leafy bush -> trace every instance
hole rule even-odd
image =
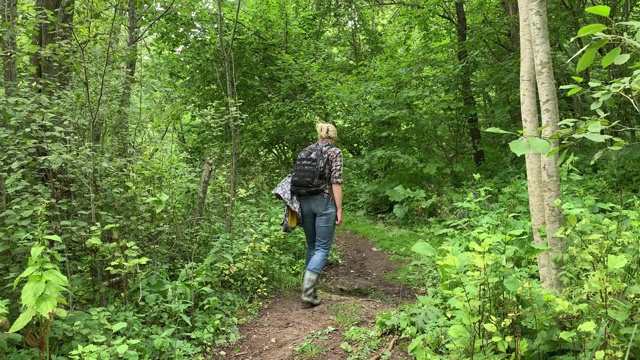
[[[600,202],[589,196],[569,197],[563,205],[567,223],[561,234],[569,240],[563,276],[566,291],[561,294],[553,294],[541,289],[535,256],[545,250],[534,245],[528,221],[508,209],[522,205],[515,204],[511,192],[525,190],[517,182],[498,193],[487,187],[471,191],[464,200],[456,203],[457,217],[423,230],[425,239],[415,244],[412,250],[424,258],[419,263],[431,274],[427,296],[419,296],[419,302],[394,312],[382,313],[376,322],[381,331],[397,333],[411,340],[408,351],[419,359],[481,358],[519,358],[571,359],[636,358],[640,347],[640,340],[636,335],[640,315],[638,297],[640,290],[637,274],[640,269],[638,198],[621,205]]]

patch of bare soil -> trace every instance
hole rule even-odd
[[[337,264],[328,264],[321,277],[319,285],[319,295],[322,300],[322,305],[312,308],[304,308],[301,304],[298,293],[285,297],[274,298],[261,310],[259,318],[240,326],[242,337],[238,342],[223,350],[216,350],[216,359],[268,360],[289,359],[323,359],[336,360],[347,359],[350,355],[339,345],[344,341],[343,334],[351,325],[370,326],[378,313],[395,308],[399,302],[410,300],[414,297],[412,291],[389,278],[395,271],[399,264],[386,253],[375,248],[374,244],[353,234],[342,232],[335,239],[334,246],[342,251],[341,262]],[[381,342],[379,353],[390,348],[392,352],[391,360],[408,358],[400,350],[394,349],[395,339],[388,338]]]

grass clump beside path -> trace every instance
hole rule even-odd
[[[419,239],[421,235],[414,231],[405,229],[364,218],[351,215],[345,215],[342,228],[343,231],[347,231],[369,239],[375,242],[380,249],[402,258],[412,258],[413,254],[411,248]]]
[[[370,240],[374,243],[377,248],[391,254],[396,260],[400,260],[400,263],[393,278],[404,285],[414,287],[422,281],[416,277],[422,277],[422,273],[416,270],[416,266],[420,266],[420,260],[411,249],[415,243],[422,239],[425,236],[416,231],[408,229],[403,229],[396,226],[354,215],[346,215],[340,230],[348,232]]]

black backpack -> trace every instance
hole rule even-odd
[[[316,143],[309,146],[302,150],[297,157],[294,169],[292,173],[291,186],[291,192],[300,196],[314,195],[321,194],[327,188],[328,176],[327,166],[329,162],[328,151],[332,146],[329,144],[320,144]]]

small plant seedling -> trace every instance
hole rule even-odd
[[[358,304],[354,303],[338,303],[340,304],[330,305],[328,308],[334,317],[335,323],[341,327],[347,329],[360,323],[362,319],[360,315],[364,308],[364,307]]]
[[[310,333],[304,336],[303,339],[306,340],[303,344],[294,347],[296,354],[302,359],[306,360],[315,358],[324,353],[325,349],[324,346],[314,343],[316,339],[324,340],[328,339],[328,334],[336,330],[333,326],[329,326],[322,330]]]
[[[298,358],[306,360],[316,358],[323,354],[325,350],[324,346],[313,343],[313,339],[312,341],[306,342],[302,344],[295,347],[294,348]]]

